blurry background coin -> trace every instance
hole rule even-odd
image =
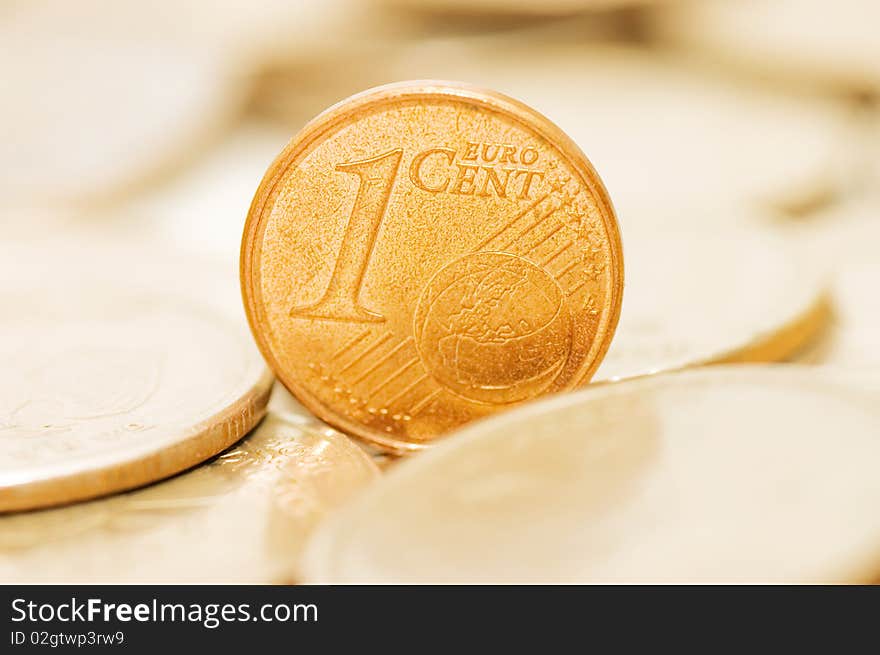
[[[443,82],[419,82],[385,86],[352,98],[318,117],[288,145],[266,174],[252,204],[241,245],[242,289],[251,326],[263,353],[280,380],[313,412],[333,425],[390,449],[414,449],[454,427],[545,393],[570,389],[589,380],[611,341],[620,306],[623,270],[616,220],[602,183],[581,151],[549,121],[520,103],[495,93]]]
[[[370,20],[362,2],[350,1],[264,0],[257,5],[239,0],[121,3],[110,0],[84,0],[73,5],[62,0],[39,0],[4,7],[0,36],[10,54],[0,65],[7,93],[0,114],[5,129],[0,150],[0,206],[119,204],[131,194],[174,176],[228,129],[247,106],[255,83],[267,61],[282,61],[304,71],[329,51],[340,57],[357,50],[364,39],[358,30],[371,30],[375,39],[381,24]]]
[[[0,206],[83,204],[117,200],[125,193],[172,169],[220,131],[243,105],[243,87],[232,82],[219,62],[186,44],[162,39],[136,37],[122,30],[104,29],[100,23],[57,21],[49,10],[54,3],[36,3],[11,8],[0,28],[0,36],[9,55],[0,62],[0,71],[6,91],[0,112],[4,128],[0,158]]]
[[[797,250],[768,228],[731,226],[732,221],[705,216],[705,223],[720,222],[715,228],[670,226],[658,212],[658,222],[665,227],[630,229],[625,244],[627,255],[627,287],[618,330],[607,355],[593,379],[597,381],[615,380],[710,363],[775,361],[789,357],[821,335],[830,314],[824,267],[813,258],[799,257]]]
[[[329,510],[347,500],[378,476],[378,471],[364,452],[345,436],[311,420],[286,400],[286,393],[279,388],[272,402],[272,412],[251,435],[207,464],[148,488],[69,507],[0,517],[0,578],[9,583],[272,583],[292,581],[300,549],[313,524]]]
[[[849,173],[852,135],[839,108],[818,98],[809,101],[732,82],[689,66],[687,60],[623,47],[604,47],[558,41],[550,28],[477,38],[427,41],[399,59],[390,74],[398,77],[429,76],[485,84],[519,98],[553,119],[590,157],[605,182],[624,228],[643,221],[655,225],[661,212],[665,221],[698,217],[702,223],[717,217],[687,210],[715,207],[786,210],[791,205],[834,195],[844,184]]]
[[[482,0],[371,0],[377,4],[423,12],[430,12],[434,15],[454,15],[496,18],[500,16],[537,16],[570,15],[585,11],[598,11],[649,4],[658,0]]]
[[[880,241],[880,194],[874,193],[858,196],[846,203],[822,213],[806,224],[790,226],[789,238],[802,249],[804,258],[816,262],[823,262],[831,282],[833,306],[830,327],[826,334],[798,357],[798,361],[851,368],[880,369],[880,262],[877,255],[877,245]]]
[[[845,384],[794,368],[724,367],[615,384],[550,399],[472,426],[431,451],[395,467],[384,480],[321,526],[308,546],[303,564],[305,580],[324,583],[503,582],[535,583],[772,582],[870,582],[880,573],[880,479],[876,474],[880,420],[875,395],[861,394]]]
[[[758,77],[787,80],[814,87],[818,86],[844,92],[875,93],[880,90],[880,42],[877,38],[876,26],[880,20],[880,6],[872,0],[842,0],[831,5],[820,0],[691,0],[686,2],[670,3],[655,15],[655,28],[666,41],[683,49],[695,50],[717,63],[727,64]]]
[[[136,239],[144,238],[170,245],[181,252],[208,256],[230,264],[230,270],[234,269],[241,243],[242,217],[246,216],[253,193],[254,180],[259,178],[277,153],[279,144],[289,139],[289,134],[279,127],[248,120],[228,134],[223,141],[206,150],[203,156],[185,171],[171,180],[129,200],[124,219],[126,235]],[[119,210],[113,210],[102,214],[95,220],[108,224],[120,224]],[[241,304],[237,278],[232,280],[231,289],[236,292],[235,305]]]
[[[209,458],[241,438],[263,416],[272,380],[244,327],[240,312],[231,308],[222,268],[175,259],[119,243],[68,236],[51,243],[3,243],[0,264],[4,285],[0,293],[5,310],[0,327],[0,510],[16,510],[65,503],[138,486],[166,477]]]
[[[844,267],[836,273],[833,285],[833,312],[828,332],[825,336],[810,347],[797,358],[799,362],[848,367],[880,369],[880,344],[877,339],[880,332],[880,303],[877,298],[880,293],[880,263],[863,260]]]

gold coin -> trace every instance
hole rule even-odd
[[[139,486],[173,474],[209,458],[241,438],[263,416],[272,380],[240,319],[224,308],[220,294],[192,282],[200,277],[222,279],[222,270],[172,259],[91,240],[79,242],[72,236],[68,244],[3,244],[0,269],[2,305],[6,308],[0,326],[0,511],[28,509],[79,500]]]
[[[398,465],[379,483],[320,527],[304,552],[305,580],[323,583],[471,583],[868,582],[880,572],[880,479],[875,472],[880,450],[880,416],[875,395],[858,394],[848,385],[793,366],[777,367],[727,367],[660,376],[561,395],[470,427],[431,451]]]
[[[589,380],[608,348],[618,317],[622,287],[622,259],[615,215],[601,181],[577,146],[543,116],[506,96],[454,83],[417,82],[385,86],[348,99],[316,118],[286,148],[267,172],[252,204],[242,241],[241,278],[246,311],[260,348],[281,381],[315,414],[334,426],[393,450],[413,449],[462,424],[541,394],[570,389]]]
[[[673,227],[660,220],[665,229],[649,229],[643,224],[625,232],[628,257],[627,292],[614,340],[593,381],[616,380],[699,365],[726,362],[776,361],[787,358],[818,337],[829,321],[829,304],[822,270],[798,256],[797,250],[772,231],[718,226],[713,229]]]
[[[274,396],[271,413],[250,436],[209,463],[174,478],[134,492],[64,508],[0,517],[0,578],[9,583],[258,583],[289,582],[295,578],[298,556],[306,535],[325,513],[350,498],[379,475],[377,469],[361,449],[348,438],[284,407],[283,397]]]

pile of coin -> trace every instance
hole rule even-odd
[[[872,470],[880,448],[880,267],[874,245],[880,235],[880,75],[875,40],[865,35],[871,3],[851,0],[830,18],[818,5],[773,0],[692,2],[564,0],[544,3],[371,0],[152,3],[148,8],[94,0],[75,5],[51,1],[10,7],[0,33],[24,55],[6,74],[12,93],[0,112],[12,131],[0,156],[3,229],[0,263],[0,582],[506,583],[511,582],[871,582],[880,579],[880,483]]]

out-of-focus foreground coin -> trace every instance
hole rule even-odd
[[[321,525],[306,551],[304,567],[306,581],[342,583],[475,582],[767,582],[865,582],[874,579],[880,567],[880,478],[876,474],[880,417],[875,398],[799,368],[725,367],[642,379],[563,395],[475,425],[425,454],[399,465],[360,499]]]
[[[880,5],[873,0],[842,0],[831,5],[821,0],[693,0],[689,2],[672,3],[656,12],[657,30],[669,40],[695,48],[725,63],[739,66],[765,77],[769,74],[799,82],[816,83],[858,91],[880,90],[880,42],[875,28],[880,21]]]
[[[157,255],[157,251],[130,251],[122,246],[72,240],[65,245],[3,244],[0,262],[1,296],[4,309],[0,330],[0,511],[26,509],[74,501],[138,486],[176,473],[212,456],[241,438],[263,415],[272,381],[241,320],[211,295],[213,289],[196,284],[196,279],[221,278],[218,270]]]
[[[251,326],[262,351],[279,378],[312,411],[328,423],[390,449],[410,450],[464,423],[544,393],[570,389],[589,380],[609,346],[618,318],[623,280],[619,235],[613,210],[599,178],[579,148],[545,118],[520,103],[493,92],[448,83],[418,82],[386,86],[351,98],[319,116],[292,141],[268,171],[254,199],[243,236],[241,262],[242,289]]]
[[[626,232],[627,269],[627,291],[617,332],[608,353],[594,377],[594,381],[608,381],[710,363],[776,361],[788,357],[815,339],[829,322],[829,304],[822,270],[810,261],[797,257],[798,251],[773,231],[731,227],[726,220],[716,229],[671,227],[659,214],[658,221],[666,229],[639,227]]]
[[[275,397],[272,412],[249,437],[211,462],[179,476],[141,490],[71,507],[0,517],[0,579],[10,583],[66,582],[111,583],[267,583],[292,581],[299,552],[311,527],[330,509],[343,502],[377,477],[379,472],[363,451],[347,437],[300,415],[286,413]]]

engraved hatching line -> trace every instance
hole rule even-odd
[[[354,379],[351,382],[352,385],[356,385],[362,381],[384,364],[398,352],[412,341],[412,337],[408,337],[395,346],[393,349],[381,357]]]
[[[392,337],[391,333],[386,333],[382,336],[347,365],[340,369],[339,374],[343,373],[358,363],[366,356],[375,350],[381,345],[387,341]]]
[[[401,375],[415,364],[419,362],[419,357],[414,357],[393,372],[383,381],[372,390],[371,398],[380,392],[384,388],[396,380]]]
[[[568,291],[568,295],[573,295],[577,292],[587,284],[588,280],[583,280],[576,286]]]
[[[547,241],[565,227],[565,223],[559,222],[551,231],[542,237],[536,242],[530,246],[523,249],[524,252],[529,253],[533,252],[543,245]]]
[[[348,351],[363,340],[370,334],[370,330],[366,329],[339,349],[332,355],[331,360],[335,360],[337,359]]]
[[[546,259],[541,263],[541,267],[546,267],[564,252],[573,245],[573,241],[568,241],[555,251]]]
[[[553,214],[559,208],[551,207],[550,211],[539,215],[538,218],[528,225],[526,229],[521,232],[516,236],[508,241],[505,245],[501,246],[500,250],[504,251],[506,250],[515,243],[526,236],[534,229]]]
[[[413,406],[409,412],[410,416],[414,416],[418,414],[421,410],[427,406],[429,402],[435,398],[442,390],[438,388],[433,391],[419,401]]]
[[[426,379],[428,378],[428,373],[426,372],[389,399],[385,404],[390,407],[396,402],[406,396],[411,391]]]
[[[576,266],[580,263],[576,258],[568,265],[557,274],[555,278],[560,279],[572,270]]]
[[[484,248],[496,238],[502,234],[506,230],[514,225],[518,221],[540,205],[544,200],[548,198],[550,194],[548,193],[539,198],[520,213],[515,216],[493,233],[476,247],[475,250],[480,250]]]

